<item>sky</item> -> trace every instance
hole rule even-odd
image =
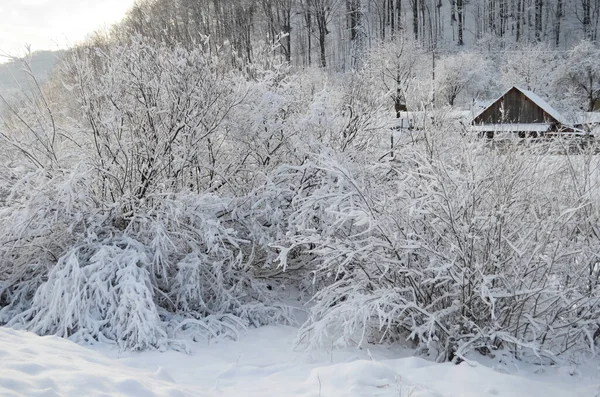
[[[121,19],[135,0],[0,0],[0,53],[8,53],[12,55],[22,55],[26,44],[31,45],[32,51],[43,50],[55,50],[71,46],[84,39],[90,33],[99,28],[105,27]]]

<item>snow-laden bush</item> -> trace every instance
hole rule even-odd
[[[166,346],[184,334],[194,337],[236,336],[245,327],[290,320],[286,306],[275,301],[278,286],[260,275],[267,261],[259,242],[261,229],[242,219],[251,207],[238,206],[236,200],[210,195],[172,195],[152,196],[134,206],[130,200],[109,207],[98,205],[87,185],[97,183],[88,171],[77,170],[70,174],[49,178],[45,175],[28,175],[13,186],[6,206],[2,208],[0,246],[0,303],[0,323],[23,328],[42,334],[54,334],[84,343],[96,341],[117,343],[122,349],[141,349]],[[125,217],[123,207],[133,212]]]
[[[342,345],[410,339],[419,348],[440,360],[462,357],[469,351],[489,352],[501,348],[511,349],[518,357],[533,354],[544,359],[563,353],[594,352],[598,326],[598,242],[594,230],[599,215],[597,179],[583,178],[591,173],[584,169],[584,155],[575,158],[538,154],[526,147],[491,149],[482,141],[437,133],[428,138],[424,132],[423,144],[401,146],[392,162],[361,161],[332,153],[309,160],[293,174],[287,173],[283,176],[297,184],[311,175],[311,188],[296,196],[289,219],[289,233],[281,243],[281,267],[290,266],[298,256],[310,262],[316,289],[308,322],[301,329],[301,338],[313,345]]]
[[[264,81],[248,82],[225,66],[217,54],[133,38],[128,43],[97,48],[79,48],[68,55],[58,76],[63,83],[53,86],[68,105],[61,114],[61,137],[68,146],[69,156],[57,155],[58,160],[47,167],[37,161],[38,171],[24,171],[9,181],[1,183],[3,204],[0,222],[0,323],[73,338],[79,341],[110,340],[125,348],[141,349],[164,344],[184,333],[194,337],[226,335],[234,338],[243,327],[290,320],[285,306],[274,299],[280,283],[269,279],[275,255],[270,245],[272,232],[260,222],[274,217],[263,207],[252,208],[258,197],[244,195],[253,188],[256,176],[281,161],[279,156],[292,151],[286,128],[289,99],[279,93],[281,85],[277,72],[261,74]],[[14,142],[10,158],[20,159],[25,155]],[[133,304],[135,292],[140,294],[140,306]],[[29,120],[24,119],[14,125],[25,128]],[[58,154],[48,146],[46,156]],[[252,95],[247,95],[247,87],[253,87]],[[20,130],[7,125],[17,135]],[[62,171],[61,166],[75,171]]]
[[[42,170],[23,174],[16,171],[8,181],[3,181],[4,188],[8,193],[4,205],[0,207],[0,302],[3,306],[0,310],[0,322],[5,322],[17,313],[27,308],[35,291],[47,279],[48,273],[62,255],[84,239],[89,229],[99,230],[105,219],[97,212],[96,203],[89,194],[89,185],[94,182],[89,173],[79,170],[69,174],[57,175],[51,179],[46,171]]]
[[[142,349],[163,344],[166,338],[154,300],[154,293],[149,274],[149,259],[143,246],[133,240],[123,239],[114,241],[91,241],[74,247],[64,254],[48,274],[48,280],[39,287],[34,296],[30,308],[10,319],[8,326],[23,326],[30,330],[39,334],[52,334],[71,339],[79,343],[97,340],[118,342],[121,348]]]
[[[214,329],[223,318],[226,322],[226,328],[213,333],[230,332],[231,315],[235,316],[234,324],[258,326],[274,322],[285,322],[290,320],[285,305],[276,301],[278,284],[270,282],[265,276],[270,260],[264,246],[259,243],[265,232],[252,224],[253,220],[248,218],[252,206],[242,203],[247,200],[206,195],[181,194],[170,197],[164,196],[156,199],[154,205],[134,217],[125,232],[147,242],[152,253],[152,271],[156,284],[164,291],[159,299],[161,306],[174,314],[172,326],[182,328],[176,323],[183,318],[214,319],[218,323],[210,327]],[[188,321],[186,328],[202,323]]]
[[[101,48],[82,48],[72,52],[62,65],[61,77],[64,81],[64,89],[72,102],[70,106],[80,111],[71,135],[78,145],[72,150],[88,154],[86,160],[95,166],[102,178],[102,183],[98,187],[98,195],[109,201],[121,196],[140,198],[164,191],[174,192],[191,190],[199,192],[226,184],[238,165],[236,155],[223,150],[227,133],[224,129],[224,120],[245,97],[245,81],[225,69],[219,57],[206,52],[201,45],[192,51],[179,46],[169,46],[134,36],[129,43]]]

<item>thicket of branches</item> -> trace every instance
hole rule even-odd
[[[598,211],[597,160],[591,156],[567,157],[536,153],[525,148],[512,147],[502,152],[492,150],[480,141],[455,135],[448,139],[449,131],[439,131],[414,144],[406,138],[390,162],[359,161],[338,155],[319,156],[295,170],[297,179],[311,180],[312,190],[298,199],[289,219],[291,234],[283,245],[282,266],[296,266],[309,258],[317,291],[312,299],[310,317],[301,330],[301,339],[312,345],[323,346],[411,340],[415,346],[439,360],[456,359],[471,350],[487,353],[504,346],[520,357],[535,356],[543,362],[553,362],[555,354],[594,351],[598,336]]]
[[[377,49],[358,72],[330,76],[321,69],[294,71],[277,52],[266,46],[260,60],[241,69],[232,67],[228,53],[216,51],[207,41],[193,49],[133,35],[127,42],[81,47],[69,53],[51,83],[42,87],[32,79],[33,89],[3,116],[0,178],[0,323],[45,334],[55,334],[84,343],[111,342],[125,349],[180,347],[180,338],[234,337],[245,327],[293,320],[290,295],[304,301],[310,317],[300,330],[300,340],[312,346],[410,341],[419,350],[439,360],[461,359],[473,349],[486,354],[502,348],[520,357],[548,363],[566,354],[570,357],[595,354],[598,335],[600,197],[597,156],[584,151],[572,156],[559,139],[543,147],[518,141],[499,148],[472,135],[450,118],[452,111],[439,103],[478,95],[487,63],[471,59],[446,61],[434,82],[418,65],[426,57],[418,44],[395,42]],[[387,123],[400,102],[425,110],[420,131],[393,131]],[[506,63],[503,70],[506,76],[527,65]],[[456,64],[474,66],[471,74],[456,72]],[[585,41],[571,57],[595,48]],[[578,75],[571,69],[560,75],[571,81]]]

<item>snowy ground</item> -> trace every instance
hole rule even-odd
[[[591,366],[583,368],[544,368],[495,363],[435,364],[419,358],[410,356],[410,352],[392,348],[375,347],[367,351],[352,349],[331,352],[311,353],[294,351],[295,328],[274,326],[248,331],[240,342],[222,341],[218,343],[194,344],[192,355],[174,352],[119,353],[107,347],[85,348],[55,337],[39,337],[29,333],[0,328],[0,396],[78,396],[137,396],[142,397],[163,396],[194,397],[211,396],[239,397],[244,396],[359,397],[481,397],[486,396],[531,397],[600,396],[600,370]]]

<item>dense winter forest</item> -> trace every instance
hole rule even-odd
[[[515,45],[533,41],[547,42],[552,49],[566,50],[583,38],[593,41],[597,39],[600,3],[595,0],[274,0],[217,1],[213,0],[178,0],[171,2],[153,0],[141,2],[131,10],[127,19],[115,32],[119,37],[126,37],[132,33],[139,33],[167,43],[196,43],[206,36],[210,36],[215,46],[227,44],[233,47],[242,60],[252,62],[256,55],[256,40],[268,38],[272,43],[281,39],[280,51],[294,66],[329,65],[336,70],[351,70],[366,52],[383,41],[401,37],[410,38],[429,51],[448,52],[452,44],[460,46],[479,42],[484,46],[491,41],[500,48],[509,48]]]
[[[391,90],[397,109],[418,109],[433,101],[454,105],[457,98],[463,106],[470,101],[492,97],[507,85],[517,84],[549,97],[552,104],[564,111],[579,109],[592,110],[600,94],[597,90],[600,68],[595,61],[600,53],[596,47],[587,45],[596,41],[600,16],[600,2],[595,0],[277,0],[216,1],[212,0],[146,0],[137,3],[122,22],[106,32],[98,33],[88,44],[101,48],[108,43],[125,43],[137,35],[169,46],[176,45],[189,49],[203,47],[206,54],[216,55],[229,66],[253,77],[251,67],[272,67],[268,62],[284,62],[296,71],[318,66],[332,73],[352,73],[368,67],[379,77],[377,83],[382,89]],[[420,81],[432,80],[409,95],[415,73]]]
[[[571,153],[560,138],[541,144],[516,140],[499,147],[471,133],[464,122],[455,117],[457,110],[470,110],[514,84],[534,91],[570,116],[595,108],[600,94],[600,50],[595,43],[600,10],[599,0],[173,0],[140,1],[121,23],[68,51],[43,85],[33,73],[17,98],[4,97],[0,134],[0,324],[73,339],[79,343],[108,342],[125,349],[182,348],[184,338],[236,337],[245,327],[298,320],[298,309],[308,312],[297,339],[307,347],[403,342],[438,360],[459,360],[472,350],[488,355],[501,348],[522,359],[545,363],[595,356],[600,330],[600,190],[599,159],[592,148]],[[417,129],[392,129],[392,120],[405,109],[421,119]],[[31,70],[25,58],[21,67]]]

